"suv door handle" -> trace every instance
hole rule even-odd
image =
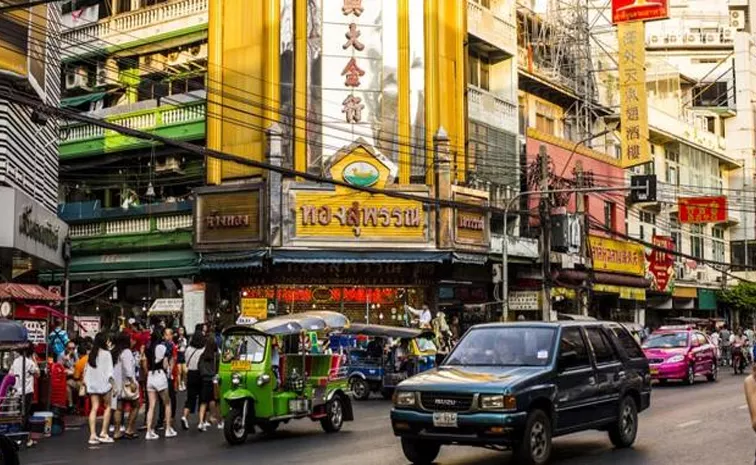
[[[621,371],[617,373],[617,375],[618,379],[622,379],[626,378],[626,373],[625,371]]]
[[[594,376],[592,376],[588,378],[588,384],[592,386],[595,385],[596,385],[596,380]]]

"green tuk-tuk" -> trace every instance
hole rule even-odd
[[[342,357],[338,354],[318,353],[318,336],[349,327],[349,321],[343,315],[333,312],[310,312],[277,317],[251,325],[235,325],[224,330],[221,363],[219,369],[222,413],[225,417],[224,436],[228,443],[234,445],[243,443],[256,426],[266,434],[274,432],[280,424],[295,419],[309,418],[314,421],[320,421],[322,428],[328,433],[340,431],[344,421],[353,421],[353,415],[346,368],[342,368]]]

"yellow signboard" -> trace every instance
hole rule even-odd
[[[636,275],[641,276],[645,276],[645,258],[643,246],[633,243],[594,236],[590,236],[589,239],[594,269],[600,271],[609,271]]]
[[[648,106],[647,101],[645,71],[645,24],[641,21],[636,22],[626,22],[618,24],[619,56],[620,120],[621,132],[621,163],[623,168],[630,167],[646,163],[651,161],[649,141]]]
[[[304,189],[295,191],[295,199],[293,207],[295,219],[294,229],[296,238],[381,241],[398,242],[423,242],[427,240],[427,213],[423,203],[380,194],[361,192],[342,186],[335,186],[335,189],[321,190]],[[395,178],[397,171],[396,165],[361,142],[349,146],[342,154],[334,157],[330,170],[332,179],[357,186],[385,189]]]
[[[267,298],[241,298],[241,317],[248,318],[253,318],[257,320],[263,320],[267,318]]]

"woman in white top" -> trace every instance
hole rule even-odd
[[[185,353],[187,373],[187,380],[186,384],[187,392],[187,399],[185,403],[181,420],[183,429],[188,431],[189,427],[188,415],[195,413],[198,406],[200,394],[202,386],[202,380],[199,371],[199,362],[204,351],[205,341],[205,337],[201,331],[197,331],[192,336]]]
[[[110,351],[111,343],[105,333],[98,333],[94,339],[93,346],[90,352],[84,374],[84,382],[91,401],[91,410],[89,414],[89,428],[90,432],[89,445],[95,445],[101,443],[112,443],[113,439],[108,434],[111,411],[111,395],[113,394],[114,374],[113,360]],[[101,404],[104,406],[103,421],[100,435],[96,435],[96,423],[98,410]]]
[[[19,351],[19,355],[14,360],[9,371],[9,375],[15,376],[14,392],[19,396],[23,396],[23,406],[24,422],[28,422],[30,416],[34,393],[35,380],[40,374],[39,366],[34,359],[34,348],[31,342],[27,347]],[[30,438],[28,446],[34,445]]]
[[[114,369],[114,388],[111,406],[115,410],[114,419],[114,441],[125,437],[129,439],[136,438],[135,424],[139,406],[139,389],[136,377],[136,360],[131,349],[135,343],[126,332],[120,332],[115,338],[112,356],[116,363]],[[123,423],[123,416],[126,405],[130,406],[125,432],[123,434],[120,428]]]

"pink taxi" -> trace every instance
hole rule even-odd
[[[682,326],[663,326],[652,333],[643,345],[643,350],[649,362],[650,372],[653,379],[663,382],[669,380],[681,380],[690,385],[694,383],[697,376],[705,376],[708,381],[716,381],[718,372],[716,350],[706,335],[692,327]]]

